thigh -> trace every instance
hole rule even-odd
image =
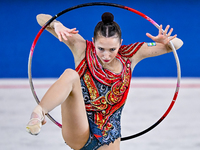
[[[82,92],[80,80],[78,73],[74,71],[73,73],[73,70],[70,74],[70,76],[73,76],[73,83],[72,90],[67,99],[63,102],[61,106],[62,116],[62,131],[63,137],[65,141],[68,145],[74,149],[79,149],[83,147],[87,141],[89,137],[90,132],[89,127],[85,106],[83,97]]]

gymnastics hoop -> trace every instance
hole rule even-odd
[[[31,90],[36,101],[39,104],[40,101],[35,91],[32,79],[31,67],[32,65],[32,58],[35,47],[38,40],[40,36],[47,26],[54,20],[65,13],[69,12],[69,11],[83,7],[91,6],[95,6],[99,5],[104,6],[110,6],[124,9],[132,12],[144,18],[151,23],[157,28],[159,29],[159,25],[153,20],[149,17],[142,13],[132,8],[118,4],[103,2],[94,2],[90,3],[86,3],[74,6],[64,10],[59,13],[51,18],[39,31],[34,40],[32,44],[29,56],[28,67],[28,72],[29,82],[31,89]],[[172,42],[170,40],[170,43],[169,43],[171,47],[176,61],[177,71],[177,83],[174,95],[172,101],[169,106],[165,113],[164,113],[160,119],[152,125],[146,129],[140,132],[130,136],[124,137],[121,138],[121,141],[129,140],[130,139],[135,138],[144,134],[148,132],[154,128],[165,119],[166,116],[168,115],[175,103],[178,95],[180,86],[181,72],[179,59],[174,46]],[[47,113],[47,117],[54,123],[61,128],[62,128],[62,125],[56,121],[53,117],[48,114]]]

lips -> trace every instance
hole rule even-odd
[[[105,62],[109,62],[109,60],[102,60]]]

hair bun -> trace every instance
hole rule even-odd
[[[106,12],[101,16],[103,17],[101,17],[104,24],[108,24],[113,22],[114,18],[113,14],[108,12]]]

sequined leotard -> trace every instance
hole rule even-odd
[[[121,137],[121,127],[120,123],[121,113],[126,100],[129,89],[130,82],[131,78],[131,63],[129,59],[131,57],[138,51],[143,44],[138,42],[133,44],[121,46],[118,53],[116,57],[121,63],[123,67],[121,73],[117,74],[103,68],[99,62],[96,53],[95,48],[92,42],[86,41],[87,45],[85,58],[83,59],[76,69],[79,74],[81,82],[83,97],[84,97],[85,105],[90,126],[90,130],[92,134],[98,139],[98,144],[101,145],[108,144],[115,141],[117,138]]]

